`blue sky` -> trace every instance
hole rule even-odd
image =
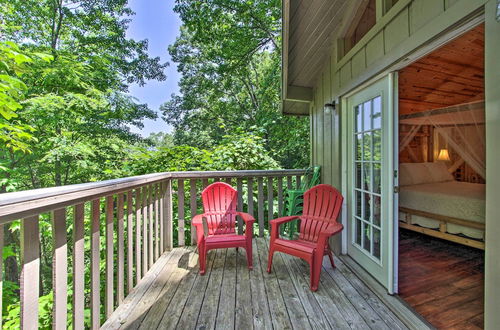
[[[158,111],[161,104],[168,100],[171,94],[178,92],[178,83],[180,76],[176,69],[176,65],[171,62],[168,52],[168,45],[174,42],[176,37],[179,33],[179,29],[181,22],[177,14],[173,12],[174,0],[129,0],[129,5],[136,14],[132,17],[132,21],[127,32],[127,36],[136,40],[149,39],[149,54],[154,57],[160,56],[162,62],[168,61],[170,65],[166,70],[167,80],[162,82],[154,81],[148,81],[146,85],[142,87],[135,85],[131,86],[130,90],[130,94],[138,99],[140,103],[147,103],[151,109]],[[156,121],[148,120],[144,121],[144,127],[141,131],[133,126],[132,131],[139,133],[146,138],[152,132],[170,132],[171,128],[159,117]]]

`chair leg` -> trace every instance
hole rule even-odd
[[[309,263],[310,267],[310,290],[313,291],[317,291],[318,287],[317,283],[315,283],[315,277],[314,256],[310,261]]]
[[[200,275],[204,275],[206,271],[206,254],[207,252],[203,243],[198,246],[199,252],[200,273]]]
[[[310,265],[311,271],[310,279],[311,283],[311,291],[317,291],[320,279],[321,269],[322,265],[323,255],[322,253],[318,253],[313,256],[312,261]]]
[[[328,250],[328,254],[330,262],[331,262],[332,268],[336,268],[333,257],[333,254],[331,250]]]
[[[272,264],[274,252],[274,250],[271,246],[269,250],[268,261],[267,272],[270,273],[271,273]]]
[[[252,242],[250,241],[251,242],[247,242],[246,247],[247,263],[248,269],[252,270],[253,268],[252,250]]]

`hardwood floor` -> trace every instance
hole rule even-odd
[[[309,267],[304,261],[281,253],[275,253],[272,274],[266,272],[269,241],[263,238],[254,238],[253,243],[254,270],[249,271],[246,266],[245,250],[232,248],[208,251],[207,272],[203,277],[199,275],[197,253],[193,247],[177,248],[164,254],[105,323],[102,329],[287,329],[409,329],[398,318],[338,257],[335,261],[336,269],[331,268],[328,258],[324,260],[319,289],[316,293],[309,290]]]
[[[484,321],[484,251],[445,241],[402,229],[400,233],[399,262],[399,295],[419,313],[438,329],[482,329]]]

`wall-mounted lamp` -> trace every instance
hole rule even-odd
[[[335,112],[336,106],[337,105],[330,103],[328,103],[324,105],[324,112],[325,114],[329,114],[333,112],[334,110]]]

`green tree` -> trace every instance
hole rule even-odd
[[[182,76],[180,83],[180,95],[175,95],[161,107],[164,119],[175,128],[174,137],[176,144],[210,147],[221,143],[224,136],[232,134],[239,129],[246,131],[254,130],[258,127],[257,133],[265,140],[265,147],[283,167],[303,167],[308,165],[308,121],[303,118],[283,117],[280,112],[280,1],[272,0],[255,0],[247,1],[225,0],[204,0],[195,2],[184,0],[179,0],[175,8],[183,21],[183,27],[176,41],[169,49],[173,61],[177,63]]]

